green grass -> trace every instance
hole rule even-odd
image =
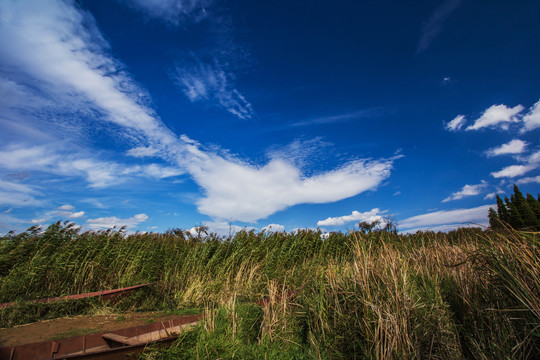
[[[142,356],[149,359],[195,358],[204,359],[280,359],[533,359],[540,351],[540,256],[538,233],[506,231],[499,233],[477,229],[462,229],[448,233],[420,232],[416,234],[399,235],[391,231],[352,231],[346,234],[334,233],[324,240],[318,231],[301,231],[295,234],[241,232],[230,238],[191,238],[176,230],[161,234],[125,234],[120,231],[80,232],[69,225],[58,223],[41,232],[33,228],[22,234],[0,238],[0,302],[19,301],[15,308],[0,310],[1,326],[5,327],[20,323],[69,314],[86,313],[106,308],[118,313],[134,311],[161,311],[181,315],[205,312],[205,320],[195,329],[185,333],[172,348],[147,350]],[[154,283],[113,305],[98,301],[66,302],[62,304],[30,304],[26,300],[131,286],[150,282]],[[263,298],[268,300],[261,306],[253,304]]]

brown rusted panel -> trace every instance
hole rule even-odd
[[[106,332],[50,341],[28,344],[12,347],[8,347],[0,348],[0,360],[55,359],[124,359],[126,354],[133,352],[141,352],[147,344],[132,346],[127,346],[120,344],[115,348],[111,349],[103,338],[103,334],[110,333],[128,338],[158,330],[164,329],[164,326],[176,326],[191,323],[202,319],[202,315],[193,315],[175,319],[162,323],[160,322]],[[163,345],[173,342],[177,337],[172,337],[152,342],[153,343]],[[83,349],[86,349],[86,353],[83,353]],[[97,350],[100,352],[91,353]]]

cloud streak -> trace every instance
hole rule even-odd
[[[133,146],[126,154],[139,158],[158,157],[169,163],[168,167],[155,164],[128,166],[79,153],[70,155],[72,148],[63,148],[52,144],[30,147],[19,144],[0,149],[0,167],[7,169],[36,169],[63,176],[80,176],[86,178],[92,188],[100,188],[118,184],[134,175],[162,178],[187,172],[200,187],[203,195],[196,203],[199,212],[217,219],[227,219],[252,222],[296,204],[335,202],[378,187],[390,174],[395,158],[374,160],[351,160],[336,169],[305,177],[298,167],[282,159],[271,159],[267,164],[257,165],[221,156],[205,149],[197,142],[184,135],[178,136],[166,127],[149,105],[148,96],[110,55],[108,45],[99,32],[90,15],[68,2],[48,1],[45,7],[43,1],[1,1],[2,25],[0,29],[0,68],[10,67],[17,81],[24,79],[40,90],[38,94],[55,93],[56,111],[82,111],[92,123],[104,123],[110,131],[112,124],[118,128],[117,135]],[[232,84],[232,76],[216,63],[210,65],[199,62],[188,68],[179,68],[176,74],[179,82],[190,100],[211,99],[237,117],[246,119],[254,115],[251,106]],[[89,224],[95,227],[119,224],[121,220],[113,217],[89,220]],[[15,94],[20,107],[24,107],[27,100]]]
[[[206,7],[210,5],[212,1],[198,0],[130,0],[132,1],[124,0],[124,2],[148,16],[160,19],[164,21],[177,26],[182,22],[187,20],[194,21],[199,21],[206,17]]]
[[[450,196],[441,201],[444,202],[442,203],[464,198],[465,197],[478,195],[487,187],[488,183],[484,181],[483,180],[481,184],[473,185],[466,185],[459,191],[454,193]]]
[[[447,0],[437,8],[432,14],[428,20],[424,23],[419,41],[417,47],[417,54],[419,54],[426,50],[431,44],[437,35],[442,31],[444,24],[447,19],[461,4],[461,0]]]
[[[226,72],[216,61],[212,64],[203,63],[202,61],[196,59],[195,63],[187,66],[178,66],[174,77],[177,83],[191,102],[205,101],[209,101],[221,107],[238,118],[245,120],[251,118],[254,114],[251,104],[245,98],[235,87],[232,82],[233,75]]]
[[[495,205],[484,205],[478,207],[466,209],[444,210],[428,213],[407,218],[399,222],[399,227],[406,230],[416,228],[421,229],[444,226],[448,229],[450,229],[462,224],[471,223],[485,224],[487,220],[487,216],[489,208]]]
[[[358,211],[354,211],[349,215],[342,216],[338,217],[328,217],[327,219],[318,221],[316,226],[341,226],[351,222],[358,222],[365,221],[370,223],[378,221],[382,222],[383,218],[381,215],[382,212],[377,208],[375,208],[367,212],[362,213]]]

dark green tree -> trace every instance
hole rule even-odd
[[[491,228],[494,229],[501,229],[502,227],[501,221],[499,221],[499,217],[497,213],[493,208],[489,208],[488,215],[489,223]]]
[[[496,197],[497,201],[497,211],[498,219],[502,222],[508,224],[510,220],[508,210],[505,204],[498,194]]]
[[[516,185],[514,185],[514,194],[511,195],[509,200],[505,195],[504,202],[497,194],[497,211],[490,209],[488,216],[491,229],[501,229],[503,225],[507,225],[515,229],[524,230],[540,230],[540,201],[535,198],[530,194],[525,197]]]

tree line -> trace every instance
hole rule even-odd
[[[497,210],[490,208],[488,215],[490,227],[495,230],[502,229],[509,226],[517,230],[530,230],[535,231],[540,230],[540,194],[536,198],[532,195],[528,193],[524,196],[516,185],[514,185],[514,192],[509,199],[505,196],[503,201],[497,194]]]

